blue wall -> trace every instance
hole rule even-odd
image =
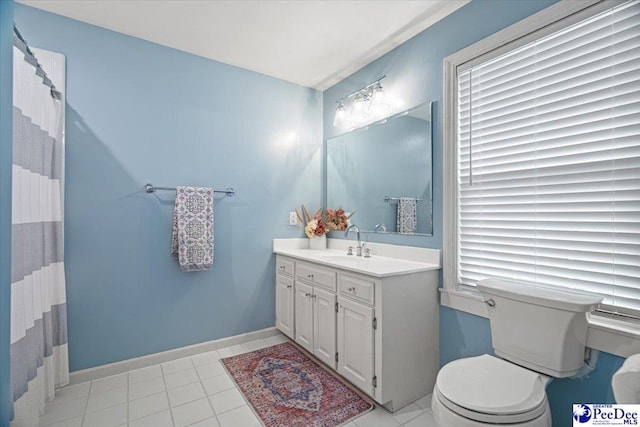
[[[401,99],[407,108],[430,100],[434,102],[433,131],[434,232],[432,237],[367,235],[367,240],[435,248],[442,248],[442,81],[442,62],[443,58],[504,28],[552,4],[556,0],[518,1],[492,0],[475,0],[324,92],[324,140],[336,135],[339,131],[332,126],[336,100],[341,98],[383,75],[387,76],[383,82],[385,89]],[[562,426],[571,424],[572,402],[596,403],[613,402],[613,397],[610,384],[612,374],[622,363],[624,359],[605,353],[600,353],[596,370],[582,380],[557,380],[551,383],[547,390],[555,426]],[[490,331],[488,320],[441,306],[440,313],[440,366],[457,358],[492,352]]]
[[[12,152],[12,91],[13,1],[0,1],[0,426],[9,425],[10,409],[12,398],[10,392],[10,315],[11,267],[11,174]]]
[[[71,371],[273,326],[275,322],[272,243],[273,237],[302,237],[302,228],[288,226],[288,212],[303,203],[310,207],[321,205],[322,94],[313,90],[21,5],[15,5],[15,22],[31,45],[62,53],[67,57],[66,178],[65,231],[69,342]],[[183,273],[169,254],[173,192],[145,193],[141,190],[146,181],[162,186],[193,185],[236,188],[236,196],[215,201],[215,258],[212,272]]]

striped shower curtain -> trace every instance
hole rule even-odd
[[[12,238],[11,331],[11,383],[14,405],[12,427],[37,426],[46,401],[53,399],[55,388],[67,384],[69,379],[66,318],[66,300],[63,255],[63,171],[64,153],[62,111],[64,107],[59,95],[52,89],[52,85],[22,40],[14,36],[13,61],[13,103]]]

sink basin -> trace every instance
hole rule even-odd
[[[372,259],[372,257],[370,258],[359,257],[354,255],[350,255],[342,254],[344,255],[336,254],[328,254],[326,255],[321,255],[320,258],[325,259],[329,261],[354,261]]]
[[[375,272],[379,273],[384,272],[400,271],[406,268],[415,268],[416,266],[414,262],[399,259],[373,255],[368,258],[361,256],[341,254],[331,253],[327,253],[317,257],[318,261],[339,267],[353,268],[361,272]]]

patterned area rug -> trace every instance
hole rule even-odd
[[[266,427],[332,427],[339,426],[373,408],[372,404],[339,380],[291,343],[282,343],[274,346],[220,360],[224,365],[257,415]]]

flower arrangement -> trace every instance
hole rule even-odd
[[[303,204],[301,207],[304,215],[304,220],[296,208],[295,211],[299,221],[302,223],[306,223],[304,230],[307,237],[311,238],[317,236],[321,236],[332,230],[339,230],[344,231],[348,226],[348,220],[355,212],[355,210],[348,215],[345,212],[342,208],[336,210],[332,209],[319,209],[312,217],[308,211]]]

